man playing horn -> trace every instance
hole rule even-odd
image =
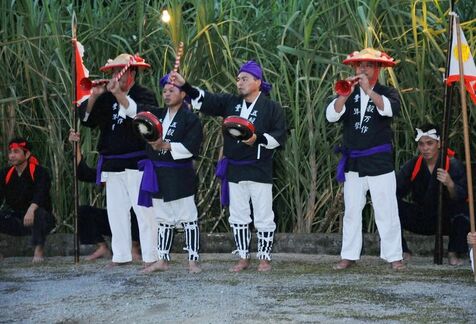
[[[461,162],[454,157],[454,152],[449,149],[444,169],[440,165],[440,134],[437,126],[426,124],[416,130],[416,136],[415,140],[418,144],[419,156],[411,159],[404,164],[397,174],[397,191],[399,212],[402,228],[411,232],[426,235],[434,235],[436,227],[439,190],[439,183],[443,184],[445,189],[443,196],[445,204],[445,210],[443,220],[443,233],[449,235],[448,252],[448,260],[450,265],[460,265],[464,262],[460,257],[467,254],[468,247],[466,237],[469,227],[469,213],[467,201],[467,184],[465,168]],[[402,234],[403,252],[406,259],[411,258],[411,252]],[[411,202],[402,201],[409,195]]]
[[[55,227],[55,219],[51,212],[52,212],[50,193],[51,181],[47,169],[39,165],[38,160],[31,154],[31,145],[25,138],[14,138],[9,143],[8,159],[10,166],[0,171],[0,206],[4,203],[3,207],[0,211],[0,232],[16,236],[32,235],[31,242],[34,247],[34,256],[32,262],[36,263],[44,261],[44,246],[47,234]]]
[[[166,108],[162,109],[145,105],[140,105],[137,111],[148,111],[153,114],[161,125],[162,131],[157,134],[158,139],[151,139],[147,148],[148,159],[139,162],[140,169],[144,171],[139,196],[139,204],[147,208],[145,212],[157,218],[158,224],[158,246],[159,260],[144,270],[144,272],[163,271],[169,268],[170,255],[175,227],[180,224],[184,229],[189,268],[189,273],[197,273],[201,271],[198,263],[199,257],[199,236],[198,213],[195,201],[195,196],[197,189],[197,178],[192,161],[198,156],[203,135],[200,120],[188,107],[185,101],[186,93],[179,87],[170,82],[170,75],[166,74],[159,82],[163,90],[162,94]]]
[[[349,268],[360,258],[362,243],[362,211],[366,202],[366,193],[370,191],[376,224],[381,238],[380,250],[380,257],[391,264],[392,269],[403,269],[400,225],[396,195],[396,181],[394,167],[392,141],[393,134],[390,126],[392,119],[400,111],[400,101],[397,91],[393,88],[384,86],[378,83],[379,72],[381,67],[390,67],[395,64],[394,60],[385,53],[371,48],[367,48],[359,52],[352,52],[342,63],[353,66],[356,75],[347,79],[351,85],[351,90],[349,94],[341,94],[328,105],[326,111],[326,117],[329,122],[341,122],[343,126],[343,138],[342,157],[338,167],[337,175],[338,181],[344,181],[344,198],[345,210],[343,222],[343,237],[341,253],[341,261],[333,267],[338,270]]]
[[[138,71],[150,67],[141,57],[127,54],[122,54],[109,61],[100,69],[105,72],[112,72],[113,77],[107,85],[93,87],[89,99],[80,105],[79,114],[83,125],[93,128],[98,127],[100,131],[98,150],[100,154],[98,162],[96,183],[106,182],[106,196],[107,212],[112,234],[111,244],[113,253],[112,264],[122,264],[132,261],[131,246],[131,223],[129,209],[133,208],[137,218],[140,235],[140,241],[143,263],[150,264],[157,261],[158,257],[156,245],[157,237],[157,223],[154,217],[144,214],[141,207],[136,204],[142,175],[137,166],[138,161],[146,157],[145,148],[146,142],[134,131],[130,112],[139,104],[158,105],[153,92],[139,85],[135,81]]]
[[[251,236],[249,225],[252,221],[251,217],[250,200],[253,207],[254,225],[257,231],[258,245],[258,251],[257,256],[260,261],[257,271],[271,271],[271,253],[275,228],[274,215],[272,208],[272,186],[273,156],[276,149],[284,144],[286,136],[286,128],[283,110],[279,104],[266,98],[272,86],[264,81],[262,69],[255,61],[248,61],[242,65],[237,74],[236,83],[239,95],[225,94],[213,94],[191,86],[177,73],[172,73],[175,83],[183,89],[192,99],[192,106],[203,113],[224,118],[231,116],[239,116],[252,123],[255,130],[251,137],[245,140],[239,140],[227,134],[224,135],[223,158],[219,163],[217,174],[222,178],[222,204],[229,205],[230,215],[229,219],[236,245],[235,253],[239,255],[240,261],[229,270],[237,273],[250,267],[250,253],[249,248]]]

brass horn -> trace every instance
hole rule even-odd
[[[340,96],[348,96],[351,94],[352,86],[354,86],[357,82],[358,84],[359,79],[355,79],[354,81],[342,80],[338,80],[335,85],[335,89],[336,93]]]

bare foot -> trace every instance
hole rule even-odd
[[[164,260],[158,260],[158,261],[153,263],[149,266],[140,271],[142,272],[140,273],[151,273],[157,271],[167,271],[169,268],[168,261]]]
[[[237,264],[233,266],[233,267],[228,270],[231,272],[240,272],[247,269],[250,265],[250,260],[248,259],[240,259]]]
[[[104,267],[107,269],[112,269],[119,266],[122,266],[130,264],[132,262],[120,262],[122,263],[115,262],[111,262]]]
[[[348,268],[354,265],[355,265],[355,261],[351,260],[343,259],[336,264],[333,267],[334,270],[343,270]]]
[[[260,260],[260,262],[257,269],[258,272],[267,272],[272,270],[271,262],[267,260]]]
[[[90,261],[95,260],[101,258],[110,258],[112,255],[106,244],[107,243],[100,243],[99,242],[98,247],[95,252],[85,258],[85,260]]]
[[[458,257],[457,253],[453,252],[448,252],[448,261],[450,265],[455,266],[460,266],[464,263],[462,259]]]
[[[203,270],[199,267],[199,263],[196,261],[189,261],[189,273],[199,273]]]
[[[398,260],[400,261],[394,261],[390,263],[393,270],[398,271],[405,270],[406,268],[406,267],[402,260]]]
[[[133,241],[132,244],[132,252],[131,250],[132,256],[132,260],[135,261],[141,261],[142,257],[141,256],[140,246],[139,242]]]
[[[32,260],[32,263],[40,263],[44,261],[44,251],[43,246],[39,245],[38,244],[35,248],[34,252],[34,256]]]

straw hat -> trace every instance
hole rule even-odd
[[[121,68],[126,66],[129,62],[131,60],[131,56],[133,58],[132,62],[130,66],[133,67],[137,67],[142,70],[148,68],[150,68],[150,65],[144,61],[145,60],[138,55],[137,54],[133,56],[129,54],[123,53],[113,59],[109,59],[106,64],[102,67],[99,69],[104,72],[109,72],[113,69],[119,67]]]
[[[389,55],[382,51],[376,50],[372,48],[366,48],[360,51],[355,51],[347,56],[347,57],[343,62],[344,64],[351,65],[355,63],[366,61],[371,62],[375,62],[379,63],[384,67],[393,67],[396,63],[393,58],[389,56]]]

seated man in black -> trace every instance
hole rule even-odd
[[[107,209],[87,205],[80,205],[78,211],[78,219],[79,239],[81,244],[96,244],[97,248],[92,254],[86,257],[86,260],[91,261],[100,258],[110,258],[112,255],[103,236],[111,237],[112,235],[108,219]],[[77,147],[77,159],[78,167],[77,172],[78,180],[84,182],[95,183],[96,179],[96,169],[88,166],[82,157],[79,144]],[[131,207],[130,213],[131,225],[132,248],[131,252],[133,261],[140,261],[141,257],[139,239],[139,233],[136,215]],[[80,133],[70,130],[69,137],[69,142],[80,142]]]
[[[11,235],[18,236],[32,235],[31,243],[35,247],[33,261],[35,263],[44,261],[44,246],[47,234],[55,227],[55,219],[52,214],[50,191],[51,182],[50,177],[46,169],[39,165],[37,160],[31,153],[31,145],[25,138],[14,138],[9,143],[8,157],[10,166],[0,171],[0,205],[4,204],[0,211],[0,232]]]
[[[415,140],[418,144],[419,156],[413,158],[406,162],[397,174],[397,190],[399,214],[403,231],[403,229],[419,234],[428,235],[435,235],[438,203],[438,189],[440,181],[445,187],[443,197],[446,207],[443,214],[443,234],[449,235],[448,254],[448,260],[450,265],[460,265],[464,262],[459,257],[465,255],[468,248],[466,240],[466,235],[469,229],[468,205],[466,201],[467,197],[467,183],[465,169],[461,162],[453,157],[455,153],[448,149],[446,168],[441,168],[439,164],[440,142],[440,136],[438,127],[428,124],[416,129],[417,133]],[[411,257],[411,253],[404,239],[402,239],[404,255],[407,259]],[[412,203],[402,201],[408,194],[411,199]]]

